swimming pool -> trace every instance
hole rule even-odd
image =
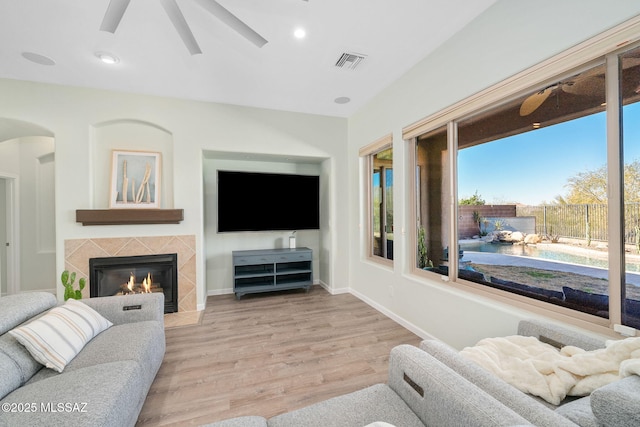
[[[546,244],[537,246],[487,243],[479,241],[475,242],[460,242],[460,248],[465,251],[469,251],[510,255],[521,256],[568,263],[608,269],[608,254],[593,251],[593,254],[581,253],[572,253],[561,250],[561,246],[551,249],[547,248],[554,244]],[[636,263],[626,263],[626,271],[631,272],[640,272],[640,264]]]

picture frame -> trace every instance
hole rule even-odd
[[[155,209],[160,208],[161,153],[157,152],[129,151],[125,150],[112,150],[112,157],[110,201],[108,206],[113,209]]]

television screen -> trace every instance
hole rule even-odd
[[[218,202],[217,206],[218,218],[218,232],[284,230],[319,229],[319,176],[271,173],[264,173],[229,171],[218,171]]]

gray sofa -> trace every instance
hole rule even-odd
[[[633,375],[597,389],[590,396],[577,399],[567,399],[558,408],[521,392],[474,363],[464,358],[454,349],[439,341],[425,339],[418,348],[405,344],[391,350],[388,384],[380,384],[268,419],[256,416],[234,418],[207,425],[207,427],[331,427],[363,427],[376,422],[385,422],[399,427],[424,426],[452,427],[467,426],[506,426],[527,425],[555,427],[570,426],[640,426],[640,378]],[[522,321],[517,332],[522,335],[533,336],[556,346],[572,345],[591,350],[604,347],[604,340],[546,323],[531,321]]]
[[[59,304],[53,294],[38,292],[7,296],[0,299],[0,426],[134,426],[149,389],[162,362],[165,350],[164,319],[164,296],[160,293],[94,298],[82,301],[114,324],[89,341],[61,373],[45,367],[34,360],[24,347],[8,332],[19,325],[28,323]]]
[[[472,362],[460,356],[458,352],[440,341],[426,340],[419,345],[422,349],[442,362],[455,372],[469,380],[507,407],[524,417],[530,423],[537,426],[580,426],[584,427],[607,426],[640,426],[640,377],[636,376],[627,377],[597,389],[589,396],[578,398],[567,398],[558,406],[554,406],[540,399],[523,393]],[[560,347],[567,345],[577,346],[586,350],[594,350],[605,346],[604,340],[550,323],[537,321],[521,321],[517,333],[524,336],[533,336],[544,342]]]

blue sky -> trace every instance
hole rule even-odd
[[[569,192],[566,186],[568,179],[580,172],[596,169],[606,164],[606,142],[605,113],[600,113],[496,141],[461,150],[458,157],[458,198],[465,198],[473,195],[476,191],[488,204],[495,203],[514,202],[535,205],[545,202],[550,202],[558,195],[565,195]],[[625,135],[625,163],[640,158],[640,102],[624,107]]]

